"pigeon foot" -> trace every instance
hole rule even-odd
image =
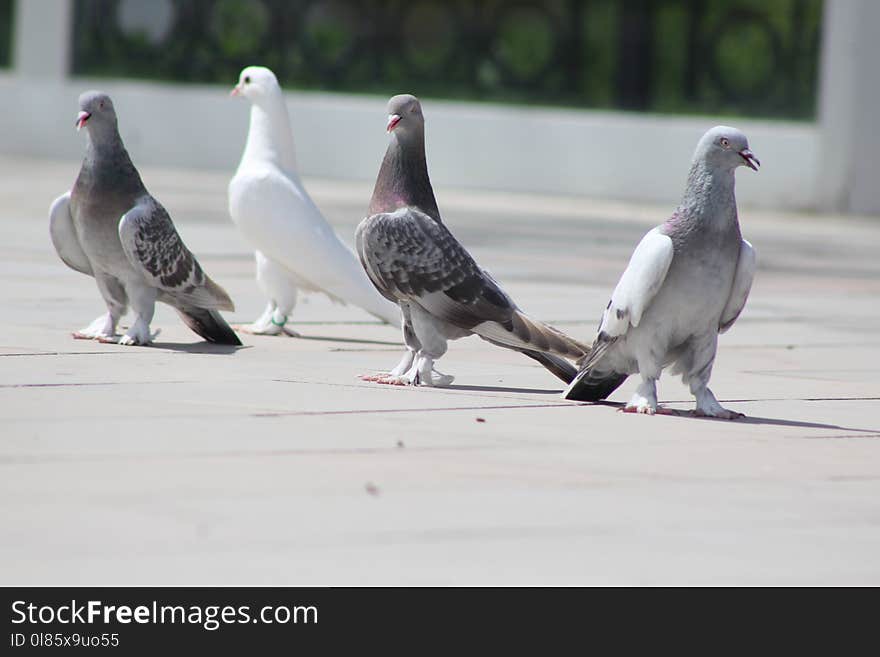
[[[729,420],[738,420],[746,417],[745,414],[727,409],[719,406],[719,410],[713,410],[709,411],[697,408],[693,412],[693,416],[698,417],[705,417]]]
[[[454,376],[441,373],[434,368],[434,359],[424,355],[419,357],[411,370],[405,376],[411,377],[414,385],[430,387],[444,387],[450,385],[454,380]],[[415,371],[414,375],[411,374]]]
[[[383,383],[387,382],[387,380],[393,377],[392,372],[379,372],[381,373],[369,374],[363,374],[358,377],[360,380],[368,382]]]
[[[361,380],[371,382],[393,385],[412,385],[412,378],[415,374],[415,370],[413,364],[415,360],[415,352],[409,348],[404,354],[400,362],[391,371],[361,375]]]
[[[238,325],[233,325],[232,328],[237,331],[248,334],[270,336],[284,336],[296,338],[303,337],[299,333],[285,326],[279,326],[273,323],[266,325],[262,325],[256,322],[252,324]]]
[[[148,346],[160,334],[161,330],[159,329],[151,333],[148,325],[138,319],[128,330],[124,335],[97,339],[103,343],[113,343],[125,346]]]
[[[103,338],[115,338],[115,323],[109,313],[95,319],[90,325],[78,331],[72,333],[73,339],[88,340],[100,340]]]
[[[680,416],[680,412],[672,409],[668,409],[661,406],[652,407],[648,404],[632,405],[628,405],[620,409],[620,412],[653,415]]]
[[[696,407],[692,415],[699,417],[709,417],[730,420],[737,420],[745,417],[744,414],[726,409],[719,404],[714,395],[709,388],[704,388],[695,392],[696,402]]]
[[[414,385],[413,380],[405,375],[396,375],[391,372],[380,372],[382,373],[360,375],[359,379],[363,381],[387,385],[405,386]]]

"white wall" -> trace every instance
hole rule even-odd
[[[872,158],[877,131],[862,141],[854,136],[861,110],[859,100],[880,92],[862,90],[853,72],[854,60],[862,63],[856,72],[875,75],[879,58],[865,59],[869,53],[880,53],[868,23],[852,34],[860,19],[880,14],[880,4],[871,0],[827,0],[819,123],[799,123],[532,108],[423,100],[426,115],[429,165],[434,185],[577,195],[644,201],[674,202],[679,196],[693,148],[704,130],[718,123],[730,123],[745,131],[763,166],[759,173],[742,170],[737,193],[742,203],[770,208],[880,211],[880,188],[873,184],[873,170],[861,172],[858,185],[853,183],[854,157]],[[35,50],[27,41],[16,40],[14,72],[0,76],[0,92],[7,101],[2,147],[5,152],[60,157],[79,157],[83,138],[72,130],[80,91],[101,87],[114,98],[124,139],[136,162],[233,170],[243,147],[247,125],[247,102],[227,97],[229,87],[70,79],[66,74],[68,43],[62,24],[67,14],[57,8],[69,0],[29,0],[19,3],[16,28],[19,35],[51,27],[55,40],[38,39],[44,48]],[[287,95],[301,167],[305,175],[370,181],[375,175],[385,147],[385,99],[353,95],[299,92]]]
[[[450,103],[429,100],[425,100],[429,165],[434,185],[565,194],[650,201],[675,201],[679,196],[693,148],[703,131],[714,124],[710,119],[663,117]],[[228,88],[85,80],[47,80],[0,75],[0,96],[15,100],[12,111],[5,112],[3,150],[7,153],[73,158],[81,155],[83,137],[73,130],[79,92],[100,87],[114,98],[123,138],[136,162],[234,170],[246,137],[248,105],[243,99],[228,97]],[[334,94],[300,93],[287,95],[301,168],[306,175],[363,180],[374,179],[387,142],[385,99]],[[739,197],[743,203],[767,207],[810,208],[817,202],[811,185],[803,183],[816,175],[818,131],[809,125],[736,121],[736,125],[748,133],[753,149],[766,165],[758,175],[745,170],[740,177]]]

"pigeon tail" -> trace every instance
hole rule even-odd
[[[205,289],[217,304],[214,308],[221,310],[234,311],[235,309],[234,304],[226,291],[218,284],[206,275],[204,285]]]
[[[627,379],[628,375],[610,370],[597,370],[597,366],[608,349],[616,342],[616,338],[609,338],[605,333],[600,333],[599,337],[585,356],[579,361],[580,371],[563,394],[563,398],[578,401],[599,401],[605,399]]]
[[[577,368],[564,359],[553,355],[529,350],[523,350],[520,352],[538,362],[554,375],[568,385],[577,376]]]
[[[209,309],[188,306],[176,308],[184,323],[193,331],[208,341],[217,344],[239,346],[243,345],[238,337],[218,311]]]
[[[529,317],[515,309],[510,318],[502,323],[497,321],[482,322],[470,329],[481,337],[497,344],[522,351],[526,350],[551,354],[574,360],[580,359],[590,352],[589,347],[569,337],[557,329]]]
[[[604,373],[598,376],[590,370],[583,370],[577,375],[563,394],[564,399],[576,401],[599,401],[605,399],[629,378],[627,374],[621,374],[616,372]]]

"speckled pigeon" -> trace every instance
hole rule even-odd
[[[76,129],[87,128],[86,154],[73,188],[55,200],[50,209],[50,236],[59,256],[72,269],[94,277],[109,312],[74,334],[75,338],[114,342],[124,345],[146,345],[156,336],[149,329],[156,301],[162,301],[175,308],[188,327],[210,342],[229,345],[241,345],[239,339],[219,313],[218,309],[233,310],[233,304],[226,292],[207,276],[180,238],[166,210],[147,191],[120,138],[113,102],[106,94],[91,90],[80,95]],[[135,320],[122,337],[116,335],[116,326],[130,304],[135,313]]]
[[[367,218],[359,224],[356,235],[357,250],[367,275],[382,295],[400,305],[403,316],[403,332],[407,350],[399,364],[388,373],[364,378],[385,383],[435,386],[448,385],[454,377],[434,371],[434,361],[446,353],[447,341],[474,334],[491,343],[519,351],[536,360],[567,383],[575,376],[577,369],[566,360],[582,358],[588,348],[553,328],[526,316],[488,273],[481,269],[442,221],[428,175],[425,153],[424,121],[419,100],[412,95],[397,95],[389,101],[387,130],[390,134],[390,142],[378,175]]]

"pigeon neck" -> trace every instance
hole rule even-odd
[[[111,189],[118,193],[138,195],[145,192],[145,188],[137,170],[132,162],[115,127],[111,133],[102,133],[95,138],[90,130],[87,135],[86,152],[80,172],[76,182],[76,187],[94,189]]]
[[[293,139],[287,109],[282,97],[278,97],[266,99],[260,104],[254,103],[251,108],[249,133],[239,169],[245,168],[248,164],[270,162],[292,175],[296,173],[296,165]]]
[[[423,134],[407,136],[407,143],[401,143],[401,136],[393,134],[379,172],[370,205],[369,211],[371,215],[384,212],[392,212],[403,207],[417,207],[437,221],[441,221],[439,212],[428,174]]]
[[[679,207],[684,211],[683,216],[695,217],[697,221],[723,226],[737,222],[735,191],[735,177],[733,169],[710,167],[704,160],[694,162],[689,173],[685,194]]]

